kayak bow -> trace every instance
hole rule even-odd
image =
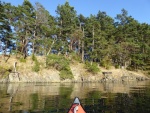
[[[78,97],[77,96],[74,100],[74,101],[68,113],[86,113],[81,105]]]

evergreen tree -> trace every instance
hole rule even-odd
[[[29,47],[29,42],[31,42],[32,35],[34,30],[32,29],[34,29],[33,24],[34,26],[35,12],[35,11],[32,5],[28,0],[24,0],[23,4],[20,6],[16,7],[16,11],[14,12],[15,16],[15,22],[14,20],[13,25],[15,29],[16,34],[16,38],[17,52],[23,56],[23,58],[26,58],[28,55],[29,49],[28,51]]]
[[[64,5],[60,5],[58,6],[56,11],[57,15],[57,20],[60,32],[59,37],[60,37],[62,42],[63,42],[62,45],[63,51],[67,52],[65,51],[69,50],[72,51],[72,43],[73,45],[72,40],[73,40],[71,36],[71,35],[74,31],[76,26],[76,11],[75,11],[73,6],[72,8],[69,4],[69,2],[65,2],[65,4]]]
[[[108,63],[110,64],[108,65],[110,65],[112,58],[112,57],[114,53],[114,35],[115,35],[114,33],[115,29],[114,24],[114,20],[105,13],[107,12],[103,12],[99,11],[96,18],[97,18],[97,19],[100,24],[100,32],[99,36],[100,38],[99,45],[101,45],[101,49],[100,50],[98,49],[100,52],[99,60],[101,61],[101,64],[105,64],[102,62],[106,59],[110,59]]]
[[[122,11],[122,14],[118,14],[116,18],[118,20],[115,24],[116,29],[115,33],[115,37],[116,51],[117,52],[115,58],[116,56],[115,60],[116,58],[115,62],[120,66],[125,66],[127,60],[128,62],[129,58],[129,52],[127,48],[128,47],[128,43],[127,38],[128,34],[127,30],[128,28],[128,24],[130,23],[129,21],[131,17],[129,15],[128,17],[128,12],[124,9],[120,10]]]
[[[4,2],[0,1],[0,13],[1,11],[0,16],[0,53],[1,51],[4,55],[8,52],[10,53],[11,51],[12,46],[13,48],[12,35],[12,31],[10,23],[11,19],[10,15],[11,11],[11,4],[7,3],[2,3]]]
[[[35,25],[33,37],[33,55],[35,51],[37,53],[35,54],[39,54],[43,55],[41,54],[48,55],[51,51],[52,47],[54,44],[56,40],[55,33],[56,35],[56,25],[55,18],[49,14],[50,13],[46,10],[45,9],[40,3],[36,3],[35,9],[36,11],[36,15],[35,13],[36,17],[34,25],[35,23]]]
[[[51,52],[55,53],[77,52],[81,58],[84,63],[85,59],[92,62],[96,62],[107,68],[111,65],[118,66],[124,66],[129,68],[127,69],[135,69],[150,70],[150,25],[145,23],[140,23],[132,17],[128,16],[128,12],[124,9],[121,10],[121,14],[117,14],[115,20],[109,16],[104,12],[99,11],[96,16],[91,14],[88,18],[81,14],[77,18],[75,7],[70,6],[68,1],[62,5],[58,5],[56,10],[57,16],[56,18],[51,15],[40,3],[36,3],[34,8],[28,0],[24,0],[23,4],[16,7],[8,3],[4,3],[0,0],[0,52],[5,54],[8,53],[12,53],[14,49],[16,53],[22,55],[25,59],[29,53],[40,55],[47,55],[51,53]]]

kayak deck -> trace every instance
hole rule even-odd
[[[86,113],[81,105],[78,97],[77,96],[74,100],[74,101],[68,113]]]

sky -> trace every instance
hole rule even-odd
[[[29,0],[32,4],[34,6],[36,1],[42,4],[45,8],[45,9],[49,11],[51,15],[56,16],[56,10],[58,5],[62,5],[67,1],[69,2],[70,6],[74,7],[77,12],[77,14],[82,14],[86,17],[88,17],[90,14],[97,15],[98,11],[102,11],[106,12],[107,15],[113,18],[115,18],[117,14],[121,14],[121,11],[123,8],[128,11],[128,16],[131,16],[136,20],[141,23],[146,23],[150,24],[150,0]],[[10,3],[13,5],[17,6],[22,4],[24,0],[1,0],[7,3],[9,2]]]

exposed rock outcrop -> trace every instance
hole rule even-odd
[[[25,82],[29,83],[34,82],[111,82],[115,83],[120,82],[140,81],[148,80],[149,78],[144,75],[141,73],[134,72],[125,70],[126,69],[110,69],[112,70],[101,69],[101,71],[99,73],[95,74],[93,74],[89,72],[85,69],[83,64],[79,63],[75,63],[77,64],[72,64],[70,67],[74,77],[73,79],[69,79],[61,80],[59,75],[59,71],[58,71],[54,69],[44,69],[38,73],[30,71],[26,71],[14,72],[9,74],[8,77],[2,78],[1,77],[0,82]]]

